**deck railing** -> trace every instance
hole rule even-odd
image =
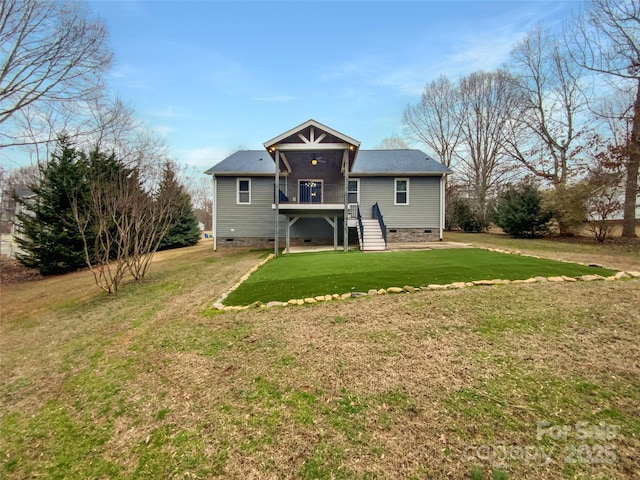
[[[333,184],[320,181],[314,181],[310,181],[301,183],[290,182],[286,184],[286,192],[284,188],[280,188],[280,203],[287,204],[337,204],[344,203],[345,196],[344,193],[344,183]]]

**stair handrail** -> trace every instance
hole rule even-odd
[[[372,212],[372,218],[377,219],[379,223],[382,235],[385,245],[385,249],[387,248],[386,227],[384,222],[378,202],[373,205]]]
[[[357,218],[359,226],[359,241],[361,246],[363,245],[364,237],[364,232],[362,218],[359,206],[358,204],[357,209]]]

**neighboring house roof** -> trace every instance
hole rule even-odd
[[[429,157],[422,151],[414,149],[400,149],[398,150],[360,150],[357,156],[351,172],[354,176],[363,175],[405,175],[409,176],[424,175],[438,175],[454,173],[448,168]],[[266,150],[246,150],[236,152],[209,169],[204,173],[222,176],[238,176],[275,175],[275,165]]]
[[[35,196],[35,194],[33,191],[26,187],[20,186],[16,187],[15,188],[15,193],[17,197],[22,198],[30,198]]]

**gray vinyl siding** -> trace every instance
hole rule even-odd
[[[440,177],[400,177],[360,177],[360,208],[363,218],[371,218],[373,204],[378,203],[388,228],[440,228]],[[273,177],[242,177],[251,179],[251,204],[237,204],[237,177],[217,177],[217,236],[221,238],[248,237],[273,238],[275,233],[273,203]],[[333,230],[324,218],[301,218],[291,228],[291,238],[333,238]],[[409,178],[409,205],[394,205],[394,186],[395,178]],[[284,238],[286,231],[286,217],[280,216],[280,237]],[[339,226],[339,238],[342,238],[342,227]]]
[[[247,237],[260,238],[273,238],[275,234],[273,202],[273,177],[241,177],[245,178],[251,178],[251,204],[237,204],[237,177],[217,177],[217,237],[222,238]],[[291,238],[333,238],[333,230],[324,218],[300,218],[291,228]],[[284,238],[286,234],[286,217],[280,215],[280,237]]]
[[[440,177],[408,177],[400,175],[396,177],[360,177],[360,208],[363,218],[371,218],[373,205],[377,202],[384,217],[385,224],[389,228],[440,228]],[[396,178],[409,178],[409,205],[394,205],[394,190]]]
[[[217,177],[217,204],[216,208],[217,220],[217,236],[230,238],[237,237],[266,237],[273,238],[275,233],[273,203],[273,189],[274,179],[267,177],[251,177],[251,204],[237,204],[237,177]],[[280,227],[284,229],[284,222],[282,222]]]

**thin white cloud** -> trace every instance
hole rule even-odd
[[[160,118],[168,119],[177,117],[179,115],[172,105],[170,105],[165,108],[161,110],[157,110],[153,112],[152,113],[153,116]]]
[[[177,130],[176,129],[172,127],[164,125],[157,125],[152,128],[152,129],[159,134],[164,137],[168,136],[168,135],[173,132]]]
[[[257,97],[255,99],[256,101],[267,102],[277,102],[275,103],[284,102],[288,102],[293,101],[297,98],[296,97],[289,95],[271,95],[273,96]]]

